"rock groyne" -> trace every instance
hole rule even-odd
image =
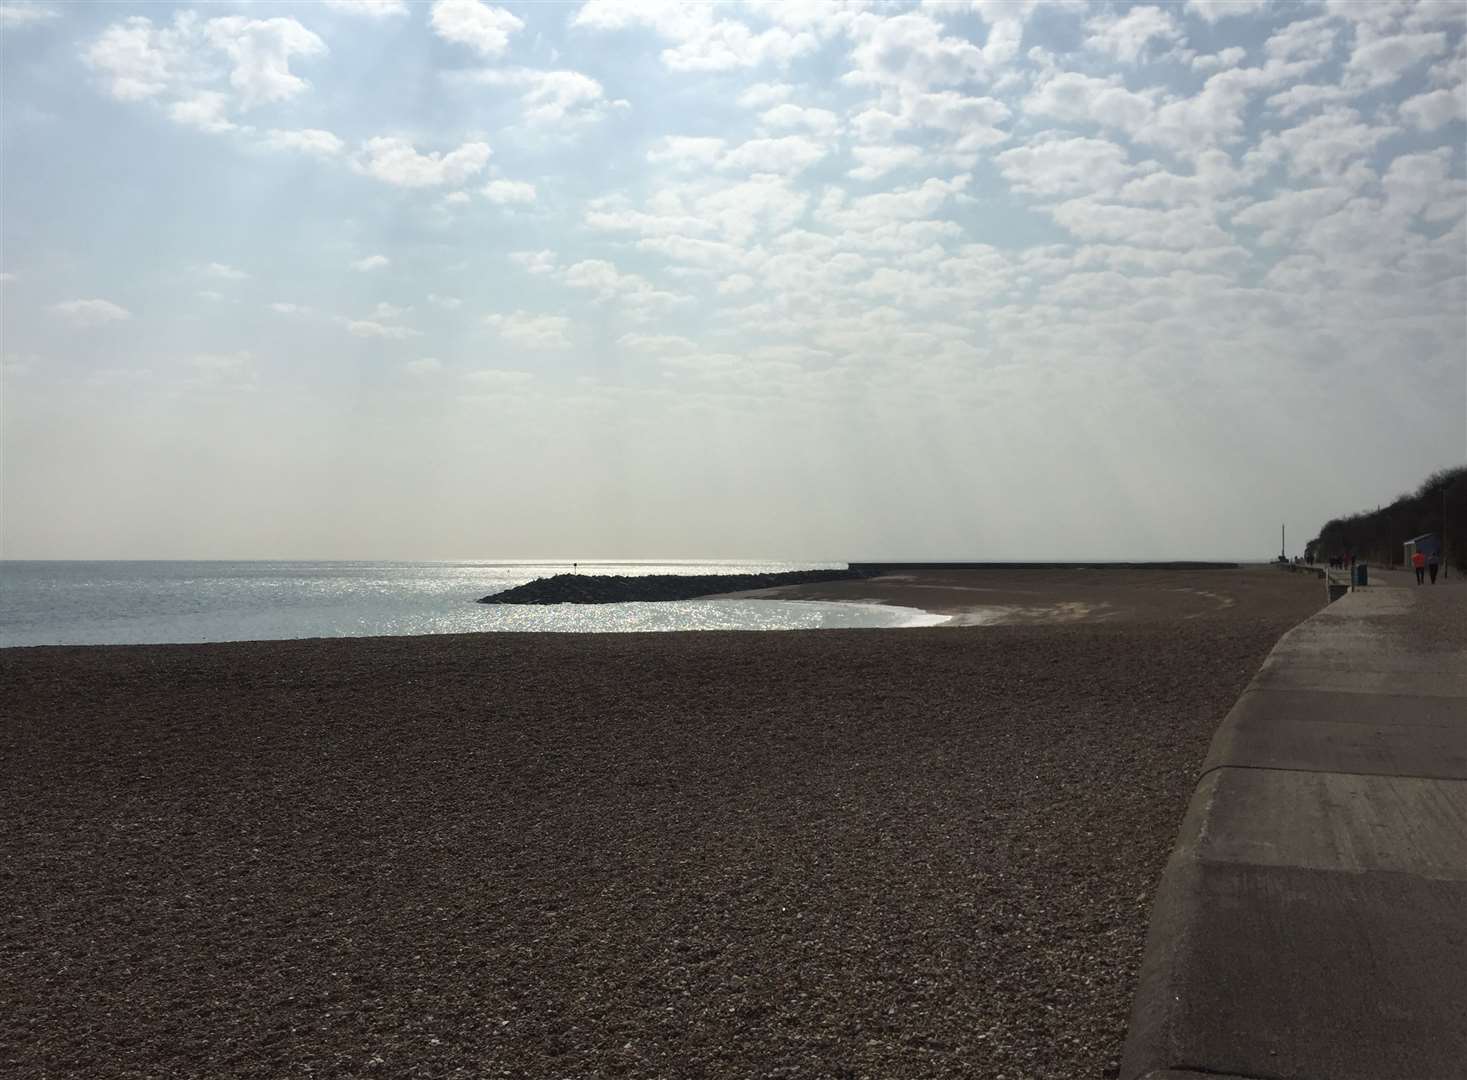
[[[476,602],[490,604],[593,604],[627,602],[660,602],[684,600],[723,593],[871,577],[872,572],[853,569],[829,569],[768,573],[696,575],[594,575],[564,574],[542,578],[481,598]]]

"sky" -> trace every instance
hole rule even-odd
[[[1467,3],[1192,1],[1168,5],[974,0],[958,3],[515,3],[324,0],[318,3],[94,4],[4,1],[0,8],[0,344],[3,355],[0,556],[8,558],[765,558],[814,560],[1269,558],[1286,523],[1292,554],[1331,516],[1376,507],[1467,456]]]

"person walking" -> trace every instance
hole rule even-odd
[[[1412,563],[1418,585],[1424,584],[1426,558],[1423,552],[1416,550],[1412,556]]]
[[[1433,585],[1436,583],[1439,566],[1439,554],[1434,550],[1429,555],[1427,561],[1427,565],[1430,581]]]

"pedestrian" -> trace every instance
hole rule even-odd
[[[1426,560],[1424,553],[1418,549],[1412,554],[1412,565],[1414,569],[1417,583],[1420,585],[1424,583]]]
[[[1433,550],[1428,557],[1427,565],[1430,581],[1433,585],[1436,583],[1439,566],[1439,556],[1437,551]]]

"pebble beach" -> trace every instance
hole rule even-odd
[[[588,635],[508,634],[0,650],[0,1074],[16,1077],[478,1077],[1102,1078],[1115,1076],[1153,891],[1213,732],[1279,636],[1324,601],[1316,578],[1257,569],[1193,573],[1176,603],[1126,603],[1150,579],[1117,576],[1070,604],[1063,574],[1046,578],[1058,619],[1031,617],[1045,602],[1027,599],[1020,622],[925,629]]]

